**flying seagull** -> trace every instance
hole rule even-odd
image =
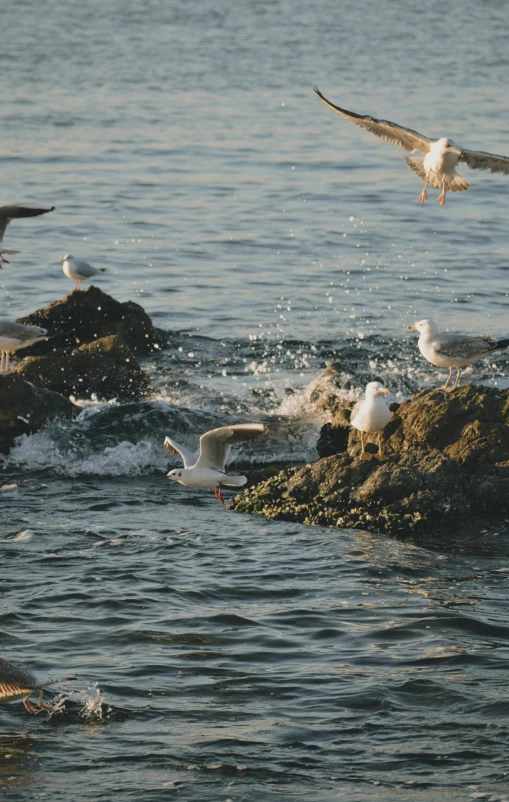
[[[12,204],[8,205],[0,206],[0,242],[2,242],[8,224],[14,219],[38,216],[53,211],[56,207],[46,208],[42,208]],[[12,254],[19,253],[19,251],[4,250],[0,250],[0,258],[3,263],[9,263],[2,254]]]
[[[93,277],[101,272],[106,272],[107,268],[98,268],[94,267],[84,260],[76,259],[72,254],[66,254],[61,261],[64,274],[69,278],[75,281],[74,289],[79,291],[82,282]]]
[[[454,170],[458,162],[464,162],[472,169],[488,170],[493,173],[503,173],[509,175],[509,157],[496,155],[484,152],[467,150],[458,146],[449,138],[443,137],[435,141],[415,131],[392,122],[358,114],[338,107],[325,98],[315,86],[314,90],[322,101],[332,110],[349,121],[370,132],[382,139],[398,146],[409,152],[421,151],[424,155],[405,159],[410,168],[426,183],[418,201],[423,203],[428,199],[427,185],[442,190],[438,200],[441,206],[445,205],[446,193],[467,190],[471,185]]]
[[[36,673],[24,667],[19,666],[0,658],[0,704],[22,700],[28,713],[33,714],[37,712],[29,700],[30,695],[39,690],[39,698],[37,704],[40,709],[52,712],[54,707],[42,701],[43,689],[50,685],[55,684],[59,680],[52,680],[49,675]]]
[[[33,326],[29,326],[15,322],[5,321],[0,320],[0,351],[1,355],[0,366],[0,373],[7,372],[9,364],[9,357],[10,353],[27,347],[41,340],[48,339],[49,335],[46,329]]]
[[[168,437],[164,441],[164,446],[173,453],[181,456],[184,462],[184,468],[171,470],[166,476],[170,479],[174,480],[187,487],[214,489],[215,497],[224,504],[224,500],[221,490],[222,486],[243,486],[247,481],[246,476],[233,476],[225,474],[225,464],[232,446],[256,439],[268,431],[267,425],[256,423],[245,423],[218,428],[207,432],[200,437],[200,450],[194,454]]]
[[[365,451],[364,434],[369,433],[378,433],[379,452],[373,456],[381,462],[385,462],[388,458],[384,455],[381,440],[381,432],[391,419],[391,412],[383,396],[390,391],[377,381],[366,384],[365,399],[360,401],[353,407],[350,418],[350,424],[360,432],[361,442],[360,460],[370,460],[372,455]]]
[[[462,367],[472,364],[498,350],[503,350],[509,346],[509,339],[493,340],[489,335],[473,336],[451,333],[439,333],[437,325],[433,320],[425,319],[407,327],[420,332],[418,346],[421,353],[427,361],[436,366],[449,368],[449,373],[446,381],[442,389],[449,392],[457,388]],[[452,374],[453,366],[457,371],[456,380],[452,388],[448,387]]]

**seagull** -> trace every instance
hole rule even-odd
[[[50,338],[46,329],[33,326],[27,326],[16,322],[4,321],[0,321],[0,351],[1,355],[0,366],[0,373],[7,372],[9,364],[9,355],[10,353],[27,347],[39,341]]]
[[[243,486],[247,481],[246,476],[233,476],[225,474],[225,464],[232,445],[240,444],[257,438],[267,433],[268,429],[266,425],[258,423],[246,423],[222,427],[207,432],[200,437],[200,447],[199,452],[191,452],[168,437],[164,441],[164,446],[173,453],[181,456],[184,462],[184,468],[171,470],[165,477],[176,481],[187,487],[214,489],[215,497],[224,505],[224,500],[221,490],[222,485],[238,487]]]
[[[370,460],[372,455],[365,451],[364,433],[378,433],[378,453],[373,456],[381,462],[385,462],[388,458],[384,455],[381,440],[381,432],[391,418],[391,412],[383,396],[389,394],[389,390],[377,381],[366,384],[365,399],[356,403],[351,412],[350,423],[353,427],[360,431],[361,445],[360,460]]]
[[[82,281],[89,279],[101,272],[106,272],[107,268],[96,268],[85,261],[80,259],[76,259],[72,254],[66,254],[61,261],[64,274],[69,278],[75,281],[74,289],[79,291]]]
[[[439,333],[437,325],[433,320],[425,319],[408,326],[408,328],[419,332],[418,346],[421,353],[427,361],[436,366],[449,368],[449,374],[442,390],[449,392],[457,388],[462,367],[473,363],[497,350],[503,350],[509,346],[509,339],[493,340],[489,335],[473,336],[451,333]],[[457,371],[456,381],[452,387],[448,387],[452,374],[453,366]]]
[[[46,208],[41,208],[22,205],[17,205],[13,204],[9,205],[0,206],[0,242],[2,242],[8,224],[14,219],[38,216],[53,211],[56,207]],[[18,251],[6,250],[4,249],[0,251],[0,260],[5,263],[8,263],[8,260],[4,258],[3,254],[15,254],[20,252]]]
[[[48,686],[57,683],[59,680],[53,680],[48,674],[35,673],[24,667],[19,666],[0,658],[0,704],[22,700],[28,713],[33,714],[37,712],[29,700],[30,695],[39,690],[39,698],[37,704],[39,708],[48,712],[52,712],[54,707],[42,701],[43,690]]]
[[[349,121],[385,140],[400,147],[409,152],[421,151],[424,155],[405,159],[410,168],[424,181],[425,185],[418,202],[424,203],[428,198],[427,185],[442,190],[437,202],[444,206],[447,192],[456,192],[470,189],[470,184],[454,170],[458,162],[465,162],[471,169],[488,170],[493,173],[503,173],[509,176],[509,157],[484,152],[467,150],[458,146],[449,138],[443,137],[435,141],[413,130],[389,121],[361,115],[338,107],[325,98],[315,86],[314,90],[322,101],[332,110]]]

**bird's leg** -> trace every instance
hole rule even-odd
[[[446,184],[446,177],[444,176],[442,184],[442,192],[440,195],[438,199],[439,204],[443,207],[445,205],[446,193],[445,182]]]
[[[6,372],[8,372],[9,364],[9,358],[10,354],[7,350],[6,354],[5,371]]]
[[[1,352],[0,369],[0,373],[3,373],[4,371],[4,362],[5,352],[3,351]]]
[[[378,444],[379,450],[377,454],[374,456],[381,462],[385,462],[388,458],[384,455],[383,450],[383,448],[381,440],[381,432],[379,432],[378,435]]]
[[[452,388],[452,390],[454,390],[456,389],[458,385],[461,372],[460,368],[458,366],[457,369],[457,375],[456,380]]]
[[[50,713],[54,711],[56,709],[51,704],[45,703],[42,700],[42,696],[43,692],[41,691],[39,696],[38,703],[37,703],[39,708],[46,711]]]
[[[4,258],[3,253],[4,252],[0,251],[0,258],[3,263],[5,263],[9,264],[9,262],[8,260]],[[1,264],[0,267],[1,269]]]
[[[448,386],[449,382],[452,377],[452,369],[453,371],[452,365],[449,369],[449,373],[447,379],[445,383],[441,389],[447,392],[448,392]]]
[[[37,713],[34,707],[30,702],[29,699],[30,694],[28,694],[23,700],[23,704],[28,713],[33,714]]]
[[[76,284],[76,288],[79,292],[81,286],[82,280],[77,280]]]
[[[371,455],[365,451],[364,436],[364,432],[360,431],[361,445],[361,452],[359,458],[362,460],[367,461],[371,460]]]
[[[426,176],[425,185],[419,197],[419,201],[420,203],[424,203],[428,198],[427,188],[428,182],[428,176]]]
[[[220,485],[216,487],[214,487],[214,491],[216,499],[222,503],[224,506],[225,501],[221,491],[221,487]]]

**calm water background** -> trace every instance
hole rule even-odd
[[[156,388],[150,401],[129,405],[86,403],[76,423],[54,424],[17,445],[2,472],[1,655],[78,679],[59,687],[62,710],[30,719],[20,704],[0,709],[0,782],[2,800],[226,800],[509,799],[507,540],[480,534],[459,551],[428,549],[352,531],[308,528],[227,513],[212,497],[159,481],[170,460],[160,445],[166,432],[191,445],[202,430],[232,418],[270,420],[272,433],[259,448],[242,452],[243,460],[313,459],[319,422],[311,403],[314,378],[332,358],[342,361],[346,392],[356,397],[367,378],[383,377],[396,398],[443,378],[419,361],[405,327],[416,318],[433,317],[445,328],[507,335],[509,182],[506,177],[461,170],[473,188],[438,207],[436,191],[424,207],[416,202],[422,186],[403,161],[402,152],[358,130],[327,110],[312,93],[313,84],[344,107],[393,119],[432,136],[449,135],[469,148],[509,154],[507,2],[237,2],[21,1],[2,9],[1,112],[2,200],[55,204],[51,216],[10,225],[4,246],[23,251],[1,273],[0,300],[4,316],[15,318],[62,296],[72,288],[57,263],[66,251],[108,268],[100,286],[119,299],[138,299],[161,328],[175,332],[168,348],[144,361]],[[505,355],[473,370],[472,379],[508,387]]]

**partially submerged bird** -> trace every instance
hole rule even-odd
[[[418,346],[421,353],[426,360],[435,366],[449,368],[449,373],[446,381],[442,389],[449,392],[457,388],[462,367],[472,364],[498,350],[503,350],[509,346],[509,339],[494,340],[488,335],[474,336],[452,333],[439,333],[437,325],[433,320],[425,319],[408,326],[408,328],[419,332]],[[452,376],[453,367],[458,371],[454,385],[450,389],[448,386]]]
[[[449,138],[443,137],[435,141],[415,131],[392,122],[365,115],[360,115],[337,106],[325,98],[315,86],[314,90],[322,101],[332,110],[349,121],[385,140],[400,147],[409,152],[421,151],[425,157],[405,157],[406,162],[417,175],[424,181],[425,185],[418,202],[424,203],[428,198],[427,185],[442,190],[438,200],[441,206],[445,205],[446,193],[467,190],[470,186],[469,182],[457,173],[455,169],[458,162],[464,162],[472,169],[489,170],[493,173],[509,174],[509,157],[467,150],[458,146]]]
[[[0,321],[0,350],[1,354],[0,367],[0,372],[7,372],[9,365],[9,357],[10,353],[27,347],[41,340],[48,339],[49,335],[46,329],[33,326],[29,326],[15,322],[5,321]]]
[[[233,476],[225,474],[225,466],[231,447],[257,438],[265,434],[269,430],[266,425],[258,423],[247,423],[222,427],[207,432],[200,437],[200,447],[199,452],[191,452],[168,437],[164,441],[164,446],[173,453],[181,456],[184,462],[184,469],[172,469],[166,476],[171,479],[187,487],[213,489],[217,499],[224,504],[224,500],[221,490],[222,486],[241,487],[247,482],[246,476]]]
[[[87,262],[80,259],[76,259],[72,254],[66,254],[61,261],[64,274],[69,278],[75,281],[74,289],[79,291],[82,281],[89,279],[102,272],[106,272],[107,268],[95,268]]]
[[[2,242],[8,224],[14,219],[24,218],[37,216],[48,213],[54,210],[54,205],[50,208],[42,208],[23,205],[11,204],[9,205],[0,206],[0,242]],[[5,263],[9,263],[2,254],[12,254],[19,253],[19,251],[6,250],[4,249],[0,251],[0,260]]]
[[[377,381],[366,384],[365,399],[356,403],[351,412],[350,423],[353,427],[360,431],[361,445],[360,460],[370,460],[373,456],[382,463],[388,459],[384,454],[381,439],[381,433],[383,429],[391,419],[391,412],[383,396],[389,394],[389,390]],[[378,433],[378,453],[373,455],[365,451],[365,442],[364,435],[373,433]]]
[[[40,709],[50,712],[54,710],[53,706],[42,701],[43,689],[58,682],[46,674],[33,672],[27,668],[16,665],[0,658],[0,704],[22,700],[27,712],[33,714],[37,712],[29,700],[32,693],[39,691],[39,696],[37,704]]]

